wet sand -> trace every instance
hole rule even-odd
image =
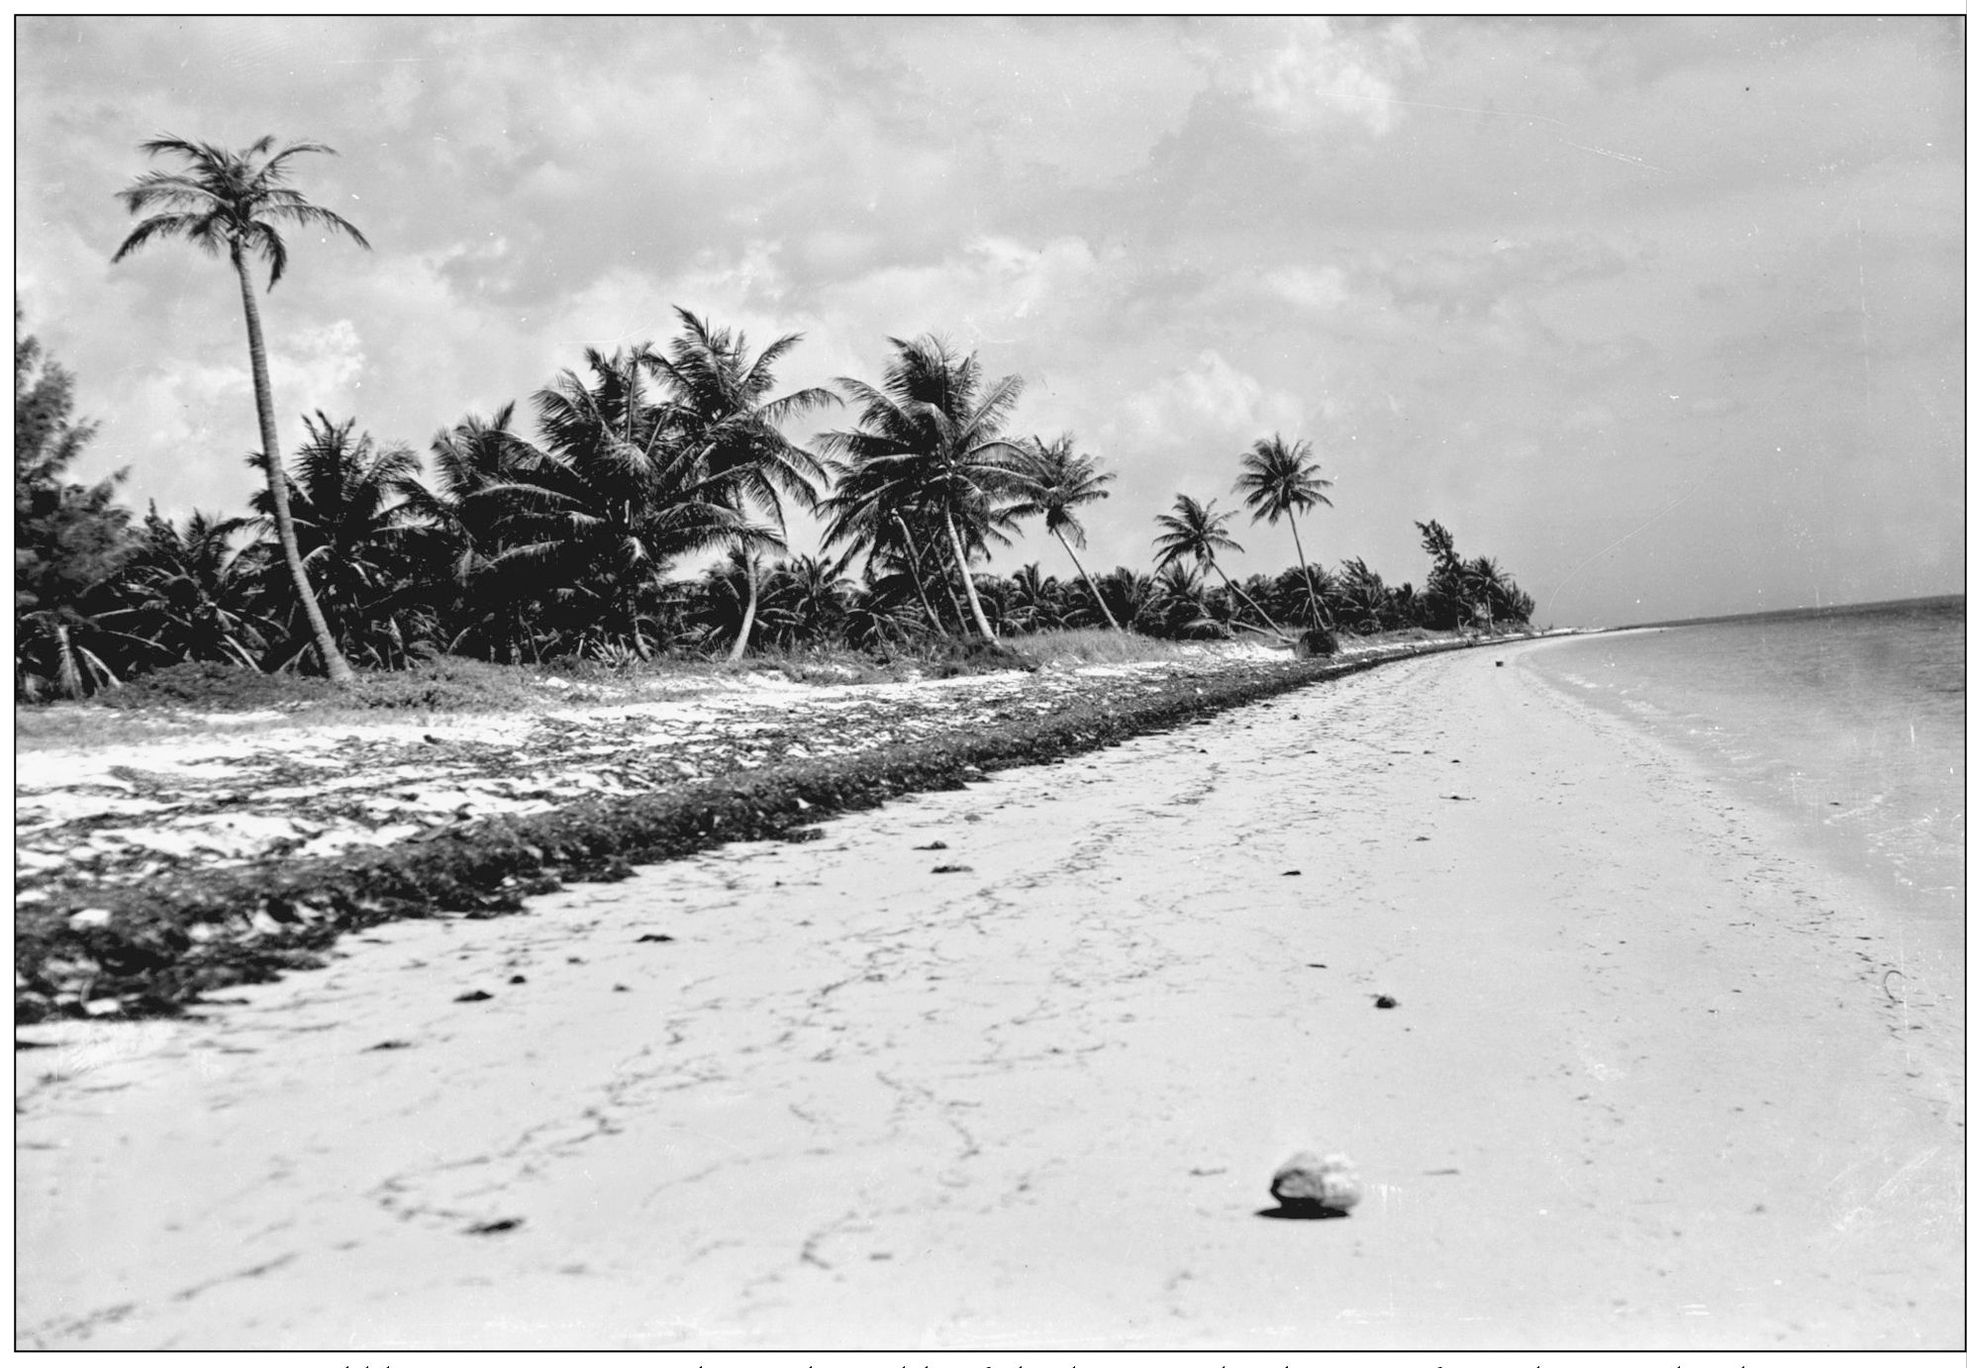
[[[553,896],[506,920],[397,923],[353,939],[329,969],[238,992],[201,1022],[34,1026],[17,1060],[18,1344],[30,1348],[1591,1348],[1959,1348],[1963,1315],[1959,956],[1907,947],[1888,913],[1674,756],[1514,667],[1545,644],[1403,661],[1111,750],[836,820],[812,843],[743,846]],[[1271,1168],[1304,1147],[1349,1151],[1365,1177],[1365,1200],[1345,1219],[1266,1217]]]

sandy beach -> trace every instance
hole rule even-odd
[[[831,820],[814,841],[741,845],[544,897],[503,920],[397,922],[346,940],[329,968],[226,993],[197,1020],[31,1025],[17,1054],[17,1346],[54,1349],[877,1348],[1960,1348],[1963,1324],[1961,974],[1958,934],[1904,925],[1853,879],[1814,862],[1793,833],[1639,734],[1557,693],[1523,664],[1552,641],[1404,660],[1096,753]],[[1279,1220],[1265,1188],[1278,1162],[1305,1147],[1349,1152],[1364,1178],[1365,1200],[1341,1219]]]

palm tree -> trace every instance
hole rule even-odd
[[[158,657],[168,661],[229,661],[256,672],[274,623],[253,605],[255,570],[251,556],[232,547],[232,538],[251,523],[247,518],[216,518],[194,509],[182,533],[172,521],[159,516],[153,501],[143,527],[143,539],[127,576],[137,634],[155,645]]]
[[[454,574],[461,583],[469,580],[477,564],[496,547],[499,511],[494,500],[485,497],[487,491],[518,473],[525,444],[512,428],[515,405],[507,401],[488,419],[470,413],[451,427],[440,430],[432,439],[431,450],[436,491],[413,497],[421,512],[443,528],[453,543],[455,557]]]
[[[857,431],[824,433],[818,440],[825,451],[845,459],[852,485],[850,501],[829,504],[836,516],[830,541],[863,534],[868,525],[900,520],[905,534],[910,515],[919,515],[937,529],[965,591],[977,629],[986,640],[997,640],[969,571],[969,557],[994,541],[1008,541],[1002,530],[1020,447],[1001,435],[1023,387],[1016,375],[986,384],[975,354],[957,359],[936,336],[912,340],[888,339],[895,350],[879,387],[846,377],[838,382],[861,410]]]
[[[1275,596],[1271,601],[1280,606],[1280,615],[1288,615],[1293,622],[1318,624],[1320,610],[1325,614],[1324,628],[1330,629],[1334,621],[1332,603],[1338,587],[1334,576],[1316,561],[1297,568],[1298,573],[1294,574],[1288,569],[1271,581]]]
[[[1157,592],[1157,581],[1151,576],[1144,576],[1127,567],[1121,566],[1099,578],[1101,598],[1121,621],[1124,630],[1144,630],[1151,620],[1154,600]]]
[[[1205,507],[1186,494],[1177,496],[1173,513],[1157,515],[1155,522],[1165,530],[1154,543],[1163,548],[1156,561],[1156,569],[1164,569],[1172,562],[1184,559],[1192,560],[1200,571],[1213,569],[1233,597],[1241,599],[1259,615],[1278,636],[1284,633],[1264,610],[1240,590],[1227,576],[1219,564],[1218,553],[1223,550],[1243,551],[1241,546],[1229,537],[1226,530],[1227,514],[1215,513],[1213,500]]]
[[[1151,587],[1147,615],[1161,636],[1225,636],[1228,630],[1209,612],[1208,597],[1210,592],[1200,571],[1192,566],[1176,561],[1166,565],[1148,582]]]
[[[1464,563],[1461,590],[1464,602],[1471,610],[1471,615],[1491,626],[1504,622],[1527,621],[1534,609],[1534,601],[1523,594],[1511,575],[1503,571],[1490,556],[1478,556]]]
[[[1087,545],[1084,530],[1074,511],[1078,506],[1109,496],[1104,486],[1115,478],[1111,472],[1098,472],[1095,458],[1075,452],[1071,433],[1052,444],[1034,436],[1018,463],[1017,486],[1024,499],[1006,511],[1014,518],[1043,513],[1047,531],[1060,542],[1112,629],[1123,630],[1073,549]]]
[[[379,446],[368,432],[356,433],[354,417],[337,424],[319,410],[303,419],[309,439],[296,452],[287,479],[286,502],[308,582],[319,587],[315,598],[339,651],[356,654],[372,666],[386,668],[402,663],[409,643],[404,610],[428,595],[428,568],[419,572],[419,545],[435,534],[420,514],[422,489],[418,458],[404,445]],[[263,520],[278,509],[267,492],[257,492],[250,505]],[[256,466],[262,463],[257,453],[249,459]]]
[[[828,521],[822,545],[827,548],[841,547],[843,565],[864,554],[866,558],[866,580],[870,590],[884,591],[897,574],[905,575],[922,610],[923,621],[941,638],[951,635],[930,600],[928,569],[920,551],[920,542],[909,525],[912,514],[900,505],[898,488],[880,473],[854,463],[836,468],[832,494],[820,506]]]
[[[297,594],[329,677],[338,683],[351,683],[354,675],[338,648],[308,583],[288,510],[259,310],[247,256],[262,256],[270,266],[268,290],[278,283],[286,264],[286,248],[277,226],[287,224],[344,233],[365,249],[370,245],[360,231],[337,213],[310,203],[301,193],[285,185],[288,159],[307,152],[333,153],[333,149],[315,142],[293,142],[275,153],[273,137],[263,137],[241,153],[165,135],[139,145],[150,156],[173,155],[187,163],[181,172],[146,171],[118,195],[134,215],[154,207],[163,210],[137,224],[111,259],[118,262],[155,238],[182,237],[211,255],[227,255],[238,278],[246,324],[259,427],[277,534]]]
[[[1063,626],[1065,622],[1065,598],[1057,579],[1043,574],[1035,562],[1021,567],[1002,586],[1003,611],[1000,618],[1019,633],[1029,633]]]
[[[813,454],[789,442],[780,430],[783,423],[840,401],[824,387],[812,387],[769,401],[776,363],[802,339],[800,333],[783,336],[749,359],[744,334],[712,329],[706,321],[678,307],[683,329],[673,341],[670,358],[646,349],[637,356],[669,393],[672,418],[679,421],[677,440],[692,447],[709,475],[722,483],[719,496],[737,513],[759,505],[775,536],[763,544],[784,547],[784,497],[810,512],[816,509],[826,468]],[[747,604],[729,656],[735,661],[745,654],[758,612],[757,541],[741,540],[737,546],[746,563]]]
[[[786,612],[798,635],[809,643],[816,644],[833,641],[841,635],[856,596],[855,587],[844,575],[843,566],[827,557],[800,556],[783,570]]]
[[[649,655],[640,602],[675,558],[743,537],[770,541],[771,529],[750,525],[722,499],[729,482],[707,473],[687,444],[676,441],[673,415],[645,395],[638,358],[620,353],[605,357],[590,347],[584,354],[594,385],[568,370],[535,396],[543,443],[519,445],[514,474],[488,483],[483,493],[506,511],[500,525],[500,548],[486,563],[482,582],[508,602],[527,595],[541,598],[554,611],[563,640],[626,646],[645,660]]]
[[[1301,572],[1310,598],[1314,627],[1329,627],[1329,618],[1323,618],[1304,552],[1295,516],[1297,511],[1332,505],[1323,492],[1332,482],[1317,476],[1322,466],[1310,461],[1311,444],[1302,440],[1287,445],[1280,434],[1258,440],[1241,458],[1243,469],[1233,488],[1244,495],[1246,507],[1272,525],[1282,516],[1289,520]]]
[[[1380,575],[1368,568],[1360,556],[1343,561],[1336,595],[1340,613],[1350,630],[1364,634],[1376,633],[1391,625],[1392,598]]]
[[[488,657],[519,661],[531,640],[523,603],[510,597],[488,601],[488,569],[500,549],[509,509],[503,491],[508,484],[524,475],[524,459],[529,447],[513,428],[515,405],[508,401],[487,418],[472,413],[434,436],[430,445],[436,488],[410,492],[409,501],[435,530],[438,548],[448,565],[447,649],[458,650],[468,637],[481,634]]]

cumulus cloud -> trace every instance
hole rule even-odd
[[[287,407],[304,405],[308,410],[323,409],[332,415],[356,407],[365,367],[362,341],[353,322],[345,318],[292,330],[269,348],[268,369],[278,392],[290,396]]]
[[[1206,451],[1239,450],[1257,434],[1299,428],[1304,422],[1304,405],[1294,396],[1272,392],[1253,376],[1237,368],[1211,348],[1198,354],[1191,363],[1125,398],[1115,436],[1165,447],[1172,443],[1191,444]]]
[[[1400,120],[1400,81],[1422,65],[1421,29],[1411,21],[1342,25],[1321,17],[1242,20],[1230,27],[1208,62],[1218,85],[1245,101],[1255,112],[1294,134],[1309,134],[1357,124],[1380,136],[1389,133]]]

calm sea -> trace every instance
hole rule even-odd
[[[1911,911],[1958,921],[1962,914],[1964,789],[1963,598],[1949,597],[1751,616],[1588,637],[1527,656],[1524,662],[1559,686],[1635,722],[1688,753],[1721,778],[1801,822],[1819,853],[1858,870]]]

